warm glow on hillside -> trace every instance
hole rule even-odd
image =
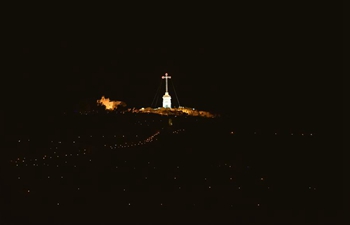
[[[99,101],[98,99],[97,102],[99,105],[104,105],[107,111],[108,110],[113,110],[118,109],[116,108],[120,105],[122,105],[126,104],[121,101],[110,101],[110,99],[109,98],[105,98],[103,95],[102,97]]]
[[[182,115],[195,116],[211,118],[213,118],[217,116],[207,111],[202,111],[191,108],[184,107],[176,108],[156,108],[156,109],[148,107],[149,108],[143,108],[138,110],[136,109],[132,112],[141,113],[152,113],[162,115],[173,115],[180,116]]]

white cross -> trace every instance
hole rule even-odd
[[[172,78],[170,77],[172,76],[168,76],[168,73],[165,73],[165,76],[161,76],[163,77],[161,78],[166,80],[166,92],[168,92],[168,79]]]

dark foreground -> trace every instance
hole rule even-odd
[[[143,223],[160,222],[167,224],[183,222],[217,223],[224,222],[235,222],[245,224],[337,224],[341,223],[340,186],[339,193],[329,194],[329,190],[334,189],[335,179],[329,171],[330,162],[325,162],[326,154],[320,150],[331,146],[327,141],[327,135],[310,130],[251,130],[237,129],[222,121],[218,122],[214,119],[173,118],[173,125],[169,126],[167,117],[143,115],[123,116],[103,118],[63,118],[54,122],[48,126],[18,129],[7,136],[6,150],[10,152],[3,164],[1,192],[5,203],[2,209],[1,224],[25,224],[38,223],[55,224],[139,222]]]

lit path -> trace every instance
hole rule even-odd
[[[9,161],[16,167],[23,167],[32,166],[36,167],[41,166],[53,166],[60,167],[54,163],[55,159],[64,159],[64,163],[69,165],[69,160],[80,156],[82,157],[88,156],[88,154],[92,152],[87,150],[89,148],[80,148],[79,145],[83,144],[84,146],[84,141],[80,142],[79,140],[83,139],[83,136],[77,136],[75,140],[71,141],[71,143],[66,143],[60,141],[56,141],[52,140],[51,143],[52,147],[49,148],[46,154],[34,158],[28,157],[18,157]],[[104,144],[103,146],[112,149],[122,149],[135,147],[149,144],[158,140],[158,136],[162,132],[158,131],[157,132],[144,139],[136,141],[128,141],[130,142],[119,141],[111,145]],[[65,151],[65,144],[76,146],[73,151],[68,151],[70,152]],[[185,129],[178,129],[171,132],[174,134],[178,134],[185,131]],[[113,135],[112,140],[119,138],[126,138],[125,134],[119,137],[117,135]],[[29,139],[24,140],[18,140],[18,143],[28,142],[32,141]],[[107,140],[108,136],[103,134],[100,138]],[[93,138],[93,135],[89,135],[88,137]],[[74,163],[73,167],[78,167]],[[135,138],[139,137],[135,134]],[[97,148],[100,146],[96,146]],[[91,159],[88,160],[91,161]]]

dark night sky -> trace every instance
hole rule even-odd
[[[23,19],[16,39],[18,48],[16,64],[16,73],[12,78],[16,88],[13,94],[22,104],[15,106],[33,112],[43,109],[73,109],[78,102],[86,100],[97,99],[104,95],[112,99],[125,101],[130,107],[134,106],[138,107],[150,105],[160,82],[160,78],[166,71],[171,75],[181,104],[185,106],[230,113],[241,117],[246,120],[262,121],[271,120],[275,122],[300,120],[315,123],[320,119],[325,101],[331,101],[324,91],[333,87],[333,83],[327,79],[331,69],[326,60],[330,47],[324,43],[328,40],[330,24],[320,10],[326,7],[321,5],[267,5],[263,3],[244,3],[247,5],[226,6],[201,8],[185,13],[175,10],[165,13],[161,11],[128,14],[116,16],[117,13],[94,12],[75,14],[72,20],[62,17],[53,20],[37,19]]]

